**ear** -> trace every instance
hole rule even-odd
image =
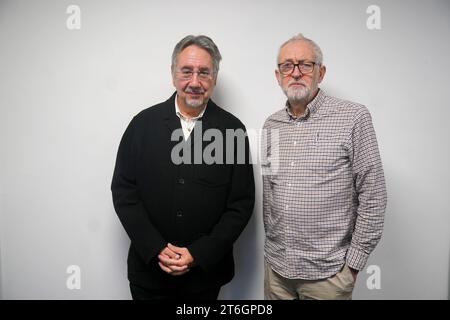
[[[171,68],[171,74],[173,86],[176,87],[175,82],[175,74],[173,70],[173,68]]]
[[[326,67],[325,65],[321,65],[321,66],[319,70],[319,83],[321,83],[326,73]]]
[[[280,70],[275,69],[275,75],[277,79],[279,85],[281,86],[281,75],[279,71]]]

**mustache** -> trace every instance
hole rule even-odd
[[[188,87],[185,89],[185,93],[200,94],[202,94],[206,92],[201,88],[196,88]]]
[[[293,84],[302,85],[306,87],[307,87],[307,84],[303,81],[291,80],[293,81],[288,82],[288,86],[292,85]]]

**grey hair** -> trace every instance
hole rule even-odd
[[[177,57],[183,50],[189,46],[194,45],[207,51],[211,55],[213,63],[213,69],[214,75],[218,75],[220,60],[221,62],[222,57],[218,48],[211,38],[207,36],[203,35],[193,36],[195,35],[188,35],[178,42],[175,47],[173,51],[172,58],[172,63],[171,68],[173,73],[177,64]]]
[[[309,43],[312,47],[315,57],[316,63],[320,65],[322,65],[323,61],[323,55],[321,50],[319,46],[312,40],[303,36],[303,34],[299,33],[288,40],[281,45],[278,52],[277,63],[278,63],[280,52],[283,47],[289,43],[296,41],[304,41]]]

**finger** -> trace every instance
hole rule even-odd
[[[159,265],[161,269],[167,273],[171,274],[173,271],[164,265],[160,262],[158,262]]]
[[[169,257],[174,259],[178,259],[179,257],[179,255],[177,253],[166,247],[161,253]]]
[[[167,247],[174,252],[181,255],[183,254],[183,248],[178,247],[173,245],[169,243]]]
[[[179,260],[168,258],[167,256],[159,254],[158,257],[160,261],[161,262],[165,265],[169,267],[172,266],[178,266],[180,267],[187,264],[186,261],[183,262],[184,259],[177,259]]]
[[[160,262],[159,261],[159,265],[161,269],[167,273],[171,274],[176,273],[181,274],[185,273],[188,268],[187,266],[180,267],[174,266],[167,266]]]
[[[158,258],[160,258],[160,260],[159,262],[163,264],[165,267],[170,269],[173,271],[183,271],[189,267],[187,263],[182,263],[178,260],[170,259],[168,259],[163,256]]]
[[[165,266],[172,270],[172,272],[181,272],[186,270],[187,268],[188,270],[188,266],[186,265],[181,266],[177,266],[169,265],[170,266]]]
[[[184,256],[181,257],[181,258],[177,260],[178,263],[176,264],[177,266],[188,265],[192,262],[188,257]]]

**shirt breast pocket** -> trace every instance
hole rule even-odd
[[[316,132],[309,137],[307,147],[304,156],[304,162],[307,168],[313,170],[314,172],[325,173],[334,171],[337,167],[340,160],[345,156],[345,152],[342,146],[341,140],[338,134],[334,135],[335,134]]]

